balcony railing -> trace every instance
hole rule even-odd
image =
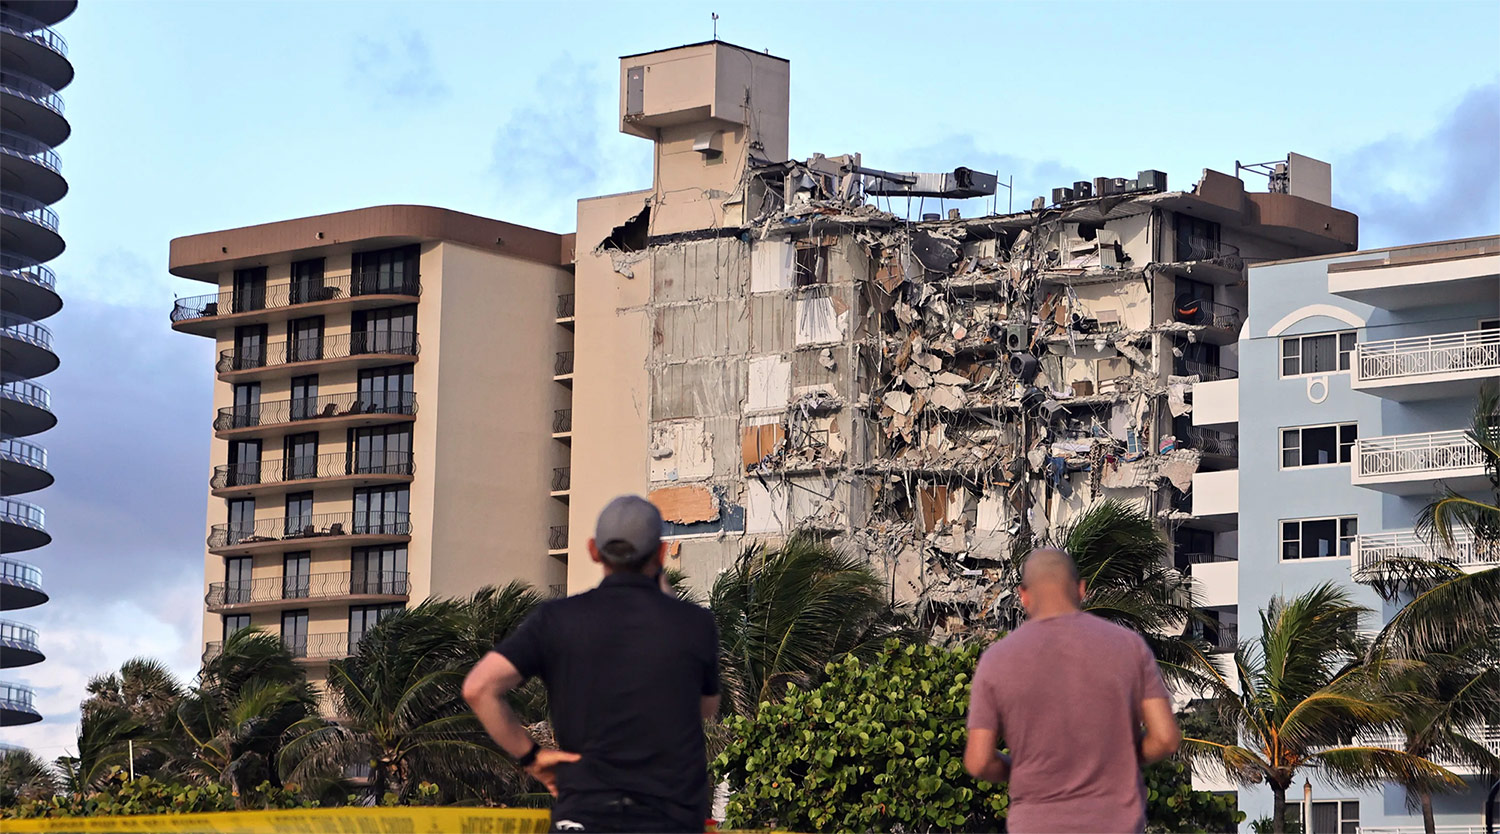
[[[1357,381],[1378,380],[1394,380],[1406,377],[1442,373],[1454,373],[1500,369],[1500,330],[1491,329],[1470,332],[1359,343],[1356,348]]]
[[[7,130],[0,130],[0,150],[11,155],[28,159],[55,173],[60,173],[60,156],[46,144],[28,136]],[[0,20],[9,12],[0,6]]]
[[[34,692],[28,687],[7,682],[0,682],[0,707],[16,711],[35,712],[34,701]]]
[[[558,295],[557,310],[557,318],[561,319],[574,317],[575,313],[575,294],[571,293],[567,293]]]
[[[1356,477],[1372,477],[1434,473],[1455,469],[1484,467],[1485,457],[1481,448],[1472,442],[1462,429],[1444,432],[1398,435],[1358,439],[1354,456],[1357,463]]]
[[[13,438],[8,438],[0,441],[0,459],[6,460],[36,469],[46,471],[48,463],[47,451],[42,447],[24,440]]]
[[[53,87],[26,75],[9,70],[2,70],[0,74],[0,88],[20,98],[26,99],[47,109],[60,116],[64,114],[64,105],[61,97]]]
[[[0,520],[31,529],[41,531],[45,531],[45,514],[42,508],[24,501],[8,498],[0,498]]]
[[[1471,727],[1463,734],[1485,747],[1494,755],[1500,756],[1500,725],[1486,724]],[[1398,750],[1405,749],[1405,737],[1391,731],[1359,735],[1357,740],[1364,744]],[[1456,763],[1439,761],[1440,765],[1451,766]],[[1365,832],[1370,829],[1360,829]]]
[[[58,215],[46,205],[29,197],[9,192],[0,192],[0,213],[38,225],[54,233],[58,231]]]
[[[410,583],[407,573],[391,571],[376,573],[353,571],[256,579],[245,582],[212,582],[204,601],[209,608],[286,600],[318,599],[373,595],[404,596],[409,594]]]
[[[571,467],[559,467],[553,469],[551,484],[551,490],[554,492],[566,491],[570,489],[571,478],[570,475]]]
[[[42,573],[38,568],[26,563],[10,559],[0,558],[0,582],[14,587],[22,587],[37,591],[42,591]]]
[[[1414,531],[1394,531],[1359,535],[1357,541],[1357,573],[1370,574],[1378,571],[1381,564],[1393,560],[1444,560],[1463,567],[1500,564],[1500,543],[1475,539],[1467,532],[1456,533],[1452,548],[1419,537]]]
[[[212,549],[267,542],[302,541],[349,535],[404,536],[410,535],[410,521],[408,512],[356,512],[351,513],[330,513],[257,520],[247,524],[226,523],[213,525],[207,541],[208,547]]]
[[[1210,653],[1233,653],[1238,647],[1238,634],[1237,625],[1229,624],[1220,624],[1216,627],[1206,627],[1200,636],[1208,641]]]
[[[1188,428],[1185,436],[1180,436],[1178,440],[1188,448],[1215,455],[1234,457],[1238,455],[1238,442],[1235,436],[1207,428],[1194,426]]]
[[[552,526],[549,530],[548,545],[550,550],[557,550],[566,549],[568,545],[568,526]]]
[[[55,273],[49,268],[30,259],[8,254],[0,254],[0,271],[13,278],[50,289],[55,289],[56,279]]]
[[[60,55],[67,57],[67,45],[63,38],[50,27],[31,17],[4,7],[0,7],[0,28],[12,34],[43,46]]]
[[[1176,299],[1174,317],[1176,321],[1187,324],[1222,329],[1237,329],[1240,325],[1240,311],[1235,307],[1183,294]]]
[[[413,455],[409,452],[382,452],[356,451],[352,456],[342,452],[258,461],[252,461],[216,466],[210,483],[211,489],[219,489],[348,476],[408,476],[413,474]]]
[[[1174,371],[1179,376],[1198,376],[1203,382],[1235,379],[1238,375],[1236,370],[1221,367],[1217,365],[1193,360],[1180,360]]]
[[[50,410],[50,394],[47,389],[35,383],[28,381],[13,381],[0,385],[0,397],[30,405],[45,410]]]
[[[351,393],[300,398],[221,408],[214,422],[214,430],[221,431],[275,425],[309,420],[368,415],[392,415],[413,416],[417,410],[416,395],[410,392],[401,392]]]
[[[39,653],[38,644],[38,632],[33,627],[19,623],[0,620],[0,647],[26,652]]]
[[[345,633],[332,633],[310,634],[300,638],[283,637],[283,642],[294,658],[311,659],[339,659],[348,657],[356,652],[363,633]]]
[[[561,351],[556,354],[554,366],[554,376],[562,376],[574,373],[574,355],[573,351]]]
[[[6,337],[22,341],[45,350],[51,350],[52,342],[52,334],[47,327],[28,318],[6,313],[0,313],[0,329],[3,329]]]
[[[377,276],[343,274],[324,276],[320,279],[296,281],[259,288],[252,292],[237,293],[232,290],[176,300],[171,316],[173,323],[228,314],[278,309],[304,304],[345,298],[374,295],[420,296],[420,284],[418,276],[395,281]]]
[[[572,428],[572,409],[556,409],[554,413],[552,428],[552,433],[564,433],[571,432]]]
[[[353,356],[376,354],[391,354],[407,356],[417,356],[419,348],[416,332],[367,332],[361,331],[316,338],[286,340],[242,349],[238,348],[222,351],[215,368],[220,373],[250,370],[302,362],[349,358]]]
[[[558,599],[566,596],[566,583],[557,583],[548,585],[548,599]]]

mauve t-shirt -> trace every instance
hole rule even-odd
[[[1145,825],[1145,790],[1138,761],[1138,739],[1142,722],[1141,703],[1147,699],[1168,697],[1151,651],[1138,633],[1082,611],[1026,623],[989,647],[981,657],[973,680],[968,728],[997,730],[1012,758],[1008,830],[1014,834],[1033,832],[1066,833],[1141,832]]]

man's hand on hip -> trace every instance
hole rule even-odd
[[[559,750],[544,749],[538,751],[534,762],[525,768],[526,772],[543,785],[554,797],[558,796],[555,767],[560,764],[575,762],[581,758],[578,754]]]

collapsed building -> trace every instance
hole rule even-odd
[[[594,584],[593,566],[581,552],[597,510],[616,493],[645,492],[664,511],[675,565],[704,587],[748,545],[808,529],[864,555],[889,579],[895,600],[915,604],[937,628],[961,632],[982,619],[1002,594],[999,566],[1015,542],[1050,538],[1090,505],[1111,497],[1143,507],[1172,532],[1182,567],[1197,554],[1234,555],[1234,535],[1190,514],[1193,473],[1236,467],[1238,437],[1193,425],[1191,385],[1234,375],[1249,263],[1349,251],[1357,245],[1357,217],[1332,207],[1329,165],[1297,154],[1266,168],[1268,191],[1248,191],[1239,177],[1207,169],[1191,188],[1172,190],[1161,170],[1061,185],[1023,211],[967,217],[947,203],[995,195],[997,176],[961,167],[942,173],[902,173],[867,167],[859,154],[787,159],[788,65],[773,56],[713,42],[621,59],[621,129],[655,143],[655,181],[649,190],[580,201],[574,294],[568,518],[581,533],[567,541],[569,590]],[[893,212],[894,202],[916,204],[919,221]]]

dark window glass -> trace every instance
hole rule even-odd
[[[313,492],[302,492],[288,494],[286,498],[285,535],[289,537],[313,535],[316,531],[313,527]]]
[[[351,291],[353,295],[386,294],[417,295],[419,246],[411,245],[385,250],[354,253],[352,261],[352,282]]]
[[[410,426],[353,429],[350,433],[350,464],[352,473],[411,474],[411,431]]]
[[[352,553],[351,594],[407,594],[407,550],[405,546],[374,547],[355,548]]]
[[[1332,519],[1323,520],[1306,520],[1301,522],[1301,552],[1303,558],[1324,558],[1338,555],[1337,530],[1337,521]]]
[[[288,324],[287,362],[311,361],[323,358],[324,319],[320,316],[291,320]]]
[[[303,551],[285,554],[283,564],[283,598],[304,598],[309,596],[310,558],[310,552]]]
[[[297,304],[334,298],[337,294],[336,288],[329,287],[325,289],[324,278],[324,258],[293,262],[291,266],[291,303]]]
[[[232,636],[236,633],[250,627],[250,616],[247,614],[234,614],[223,616],[223,640],[227,641]]]
[[[384,413],[400,412],[408,406],[413,388],[413,368],[410,364],[372,369],[360,370],[358,383],[360,400],[366,410]]]
[[[308,622],[308,610],[284,611],[281,620],[281,635],[284,646],[295,656],[300,657],[306,656],[307,652]]]
[[[237,604],[251,601],[252,565],[252,557],[232,557],[226,559],[225,588],[224,604]]]
[[[828,264],[830,247],[811,244],[798,244],[795,253],[795,277],[797,286],[808,286],[818,284],[826,284],[828,280]]]
[[[1295,521],[1282,522],[1282,559],[1296,559],[1301,558],[1302,552],[1300,544],[1300,523]]]
[[[235,544],[253,535],[255,531],[255,503],[253,499],[237,499],[228,501],[228,520],[229,544]]]
[[[1287,338],[1282,341],[1282,376],[1294,376],[1301,373],[1301,340],[1297,338]]]
[[[260,483],[261,440],[256,440],[237,440],[229,442],[229,476],[225,486],[236,486]]]
[[[362,488],[354,490],[354,534],[366,534],[403,535],[408,531],[409,488],[401,487]]]
[[[316,375],[293,377],[291,381],[291,420],[297,420],[310,419],[317,416],[318,379]]]
[[[349,625],[350,653],[354,652],[363,636],[379,622],[388,617],[404,610],[404,606],[400,603],[395,604],[372,606],[354,606],[350,608]]]
[[[1352,461],[1352,452],[1357,439],[1357,423],[1339,425],[1339,463],[1348,463]]]
[[[234,312],[244,312],[264,309],[266,301],[266,279],[267,271],[265,267],[242,269],[234,271],[234,281],[233,304]]]
[[[416,335],[416,305],[406,305],[398,307],[354,312],[351,353],[387,353],[410,354],[414,352]]]
[[[1356,517],[1339,518],[1339,530],[1338,555],[1343,556],[1349,556],[1353,554],[1358,533]]]
[[[1174,226],[1176,243],[1175,260],[1179,262],[1206,260],[1219,256],[1220,227],[1218,223],[1178,212],[1174,216]]]
[[[240,326],[235,328],[235,346],[231,370],[243,370],[263,367],[266,363],[267,325]]]
[[[283,479],[289,481],[316,478],[318,474],[318,436],[315,431],[287,436],[285,440],[283,464]]]
[[[1305,428],[1300,430],[1301,438],[1301,465],[1305,466],[1329,464],[1338,462],[1338,442],[1337,433],[1334,427]]]

